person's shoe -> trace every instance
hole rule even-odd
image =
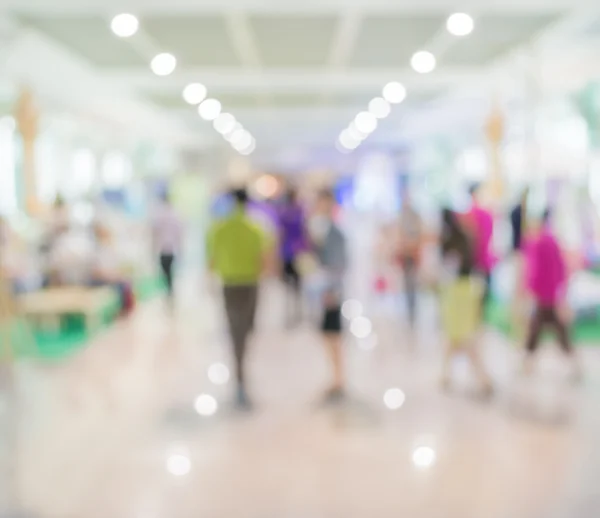
[[[247,393],[244,387],[239,387],[237,391],[236,400],[236,407],[240,410],[245,411],[249,411],[253,410],[253,405],[249,398]]]
[[[481,390],[479,394],[482,399],[487,399],[491,398],[494,394],[494,388],[491,382],[487,382],[482,385]]]
[[[344,390],[340,387],[333,387],[326,392],[323,398],[323,406],[332,406],[337,405],[341,403],[345,400],[346,395]]]

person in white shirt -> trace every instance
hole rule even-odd
[[[181,249],[183,234],[183,225],[181,219],[170,202],[168,195],[165,195],[153,218],[152,229],[154,248],[159,257],[159,264],[164,277],[169,297],[172,298],[174,291],[174,266]]]

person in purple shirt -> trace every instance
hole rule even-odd
[[[567,325],[560,314],[560,308],[566,295],[568,279],[567,269],[560,246],[551,229],[549,223],[550,214],[547,210],[543,217],[540,230],[525,245],[527,287],[534,297],[535,306],[531,320],[526,345],[527,355],[524,367],[525,373],[529,373],[532,369],[533,356],[539,345],[542,333],[546,327],[550,327],[555,331],[564,352],[574,363],[574,374],[577,378],[581,376],[580,366],[572,345]]]
[[[305,216],[304,211],[297,198],[297,192],[292,188],[286,193],[284,201],[277,213],[280,241],[280,252],[282,267],[282,276],[290,294],[288,306],[287,320],[289,324],[301,320],[301,276],[297,266],[297,257],[308,249],[308,242],[306,234]]]

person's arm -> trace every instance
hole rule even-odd
[[[274,235],[261,229],[260,231],[261,237],[262,261],[262,270],[264,275],[274,275],[278,270],[278,262],[276,248],[277,240]]]

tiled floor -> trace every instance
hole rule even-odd
[[[252,391],[259,408],[251,415],[238,415],[228,407],[231,385],[217,386],[208,379],[207,369],[213,362],[230,362],[218,304],[211,298],[200,300],[186,295],[172,317],[158,300],[140,309],[132,319],[111,329],[74,358],[55,364],[19,366],[17,379],[20,393],[16,459],[20,500],[41,517],[72,518],[418,518],[594,518],[600,508],[600,349],[584,349],[587,377],[583,387],[571,387],[555,349],[546,348],[535,381],[520,380],[513,375],[519,352],[492,332],[485,337],[485,355],[499,386],[497,396],[487,404],[470,395],[468,368],[459,362],[455,367],[459,385],[452,395],[437,389],[441,346],[432,305],[426,302],[419,329],[414,335],[409,334],[392,306],[371,304],[366,308],[379,339],[375,349],[348,337],[347,358],[353,397],[349,404],[336,410],[322,410],[315,404],[327,381],[327,368],[318,337],[309,325],[287,332],[281,325],[281,292],[270,286],[263,295],[263,307],[250,361]],[[201,392],[214,396],[220,407],[212,417],[202,417],[194,411],[194,400]],[[384,406],[383,395],[395,386],[407,396],[402,408],[393,411]],[[168,458],[184,471],[189,458],[189,473],[178,478],[167,471]]]

